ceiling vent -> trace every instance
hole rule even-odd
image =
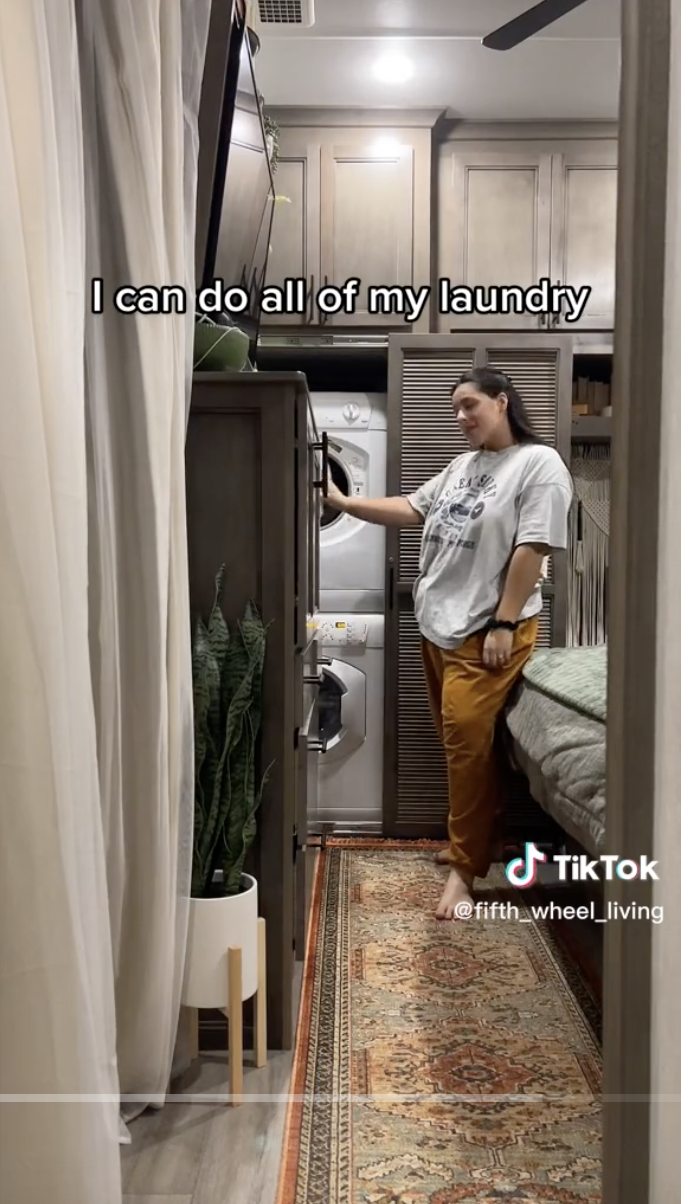
[[[315,25],[314,0],[257,0],[255,6],[259,26],[264,29],[280,27],[289,27],[308,28]]]

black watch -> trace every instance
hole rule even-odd
[[[519,627],[519,621],[514,622],[506,620],[499,620],[493,617],[488,624],[488,630],[508,630],[514,632]]]

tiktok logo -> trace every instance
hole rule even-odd
[[[506,866],[506,876],[511,884],[520,888],[526,888],[534,884],[536,877],[536,865],[547,860],[546,854],[541,853],[533,843],[525,843],[525,855],[512,861]]]

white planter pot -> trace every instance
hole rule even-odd
[[[258,900],[257,881],[244,873],[241,878],[242,890],[239,895],[223,898],[190,900],[188,939],[182,999],[183,1006],[198,1009],[225,1009],[229,1002],[229,983],[228,950],[234,948],[242,949],[242,1002],[250,998],[256,993],[258,985]]]

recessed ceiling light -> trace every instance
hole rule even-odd
[[[413,64],[405,57],[399,54],[389,54],[377,62],[374,68],[374,74],[381,82],[392,84],[403,83],[413,75]]]

